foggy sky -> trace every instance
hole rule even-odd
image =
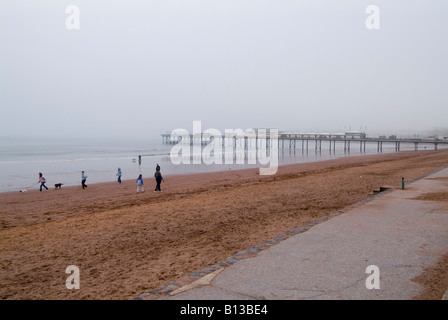
[[[38,1],[0,0],[0,136],[9,136],[137,137],[141,138],[157,136],[164,130],[183,128],[191,131],[193,120],[202,120],[202,128],[228,129],[265,127],[283,130],[333,132],[361,129],[371,135],[448,127],[448,2],[437,0],[398,0],[390,1],[368,0],[191,0],[115,1],[79,0]],[[80,30],[68,30],[64,24],[69,15],[65,12],[67,5],[77,5],[80,10]],[[380,10],[380,30],[368,30],[364,24],[368,16],[365,11],[368,5],[376,5]]]

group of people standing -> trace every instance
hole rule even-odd
[[[161,192],[161,182],[164,181],[161,173],[159,164],[157,164],[156,167],[156,171],[154,175],[154,177],[156,181],[156,187],[154,191],[155,192]],[[144,192],[144,186],[142,174],[140,174],[137,179],[137,193],[139,193],[139,191]],[[39,179],[38,183],[40,183],[40,192],[42,191],[42,187],[48,190],[48,188],[45,184],[46,180],[41,172],[39,172]],[[86,172],[82,171],[81,174],[81,181],[82,189],[88,188],[87,187],[86,183],[87,177]],[[119,167],[116,175],[118,178],[118,183],[121,184],[121,180],[122,174],[121,167],[120,169]]]
[[[160,171],[160,167],[157,163],[156,167],[156,171],[154,175],[154,177],[156,181],[156,187],[154,191],[155,192],[161,192],[161,182],[164,181],[162,175]],[[139,191],[144,192],[144,184],[142,174],[140,174],[136,181],[137,183],[137,193],[139,193]],[[121,172],[119,168],[120,177],[121,176]],[[119,180],[119,183],[121,183],[121,180]]]

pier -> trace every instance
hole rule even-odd
[[[286,149],[284,148],[294,149],[298,148],[297,142],[301,143],[301,149],[308,150],[309,143],[312,142],[316,150],[322,150],[322,141],[329,141],[329,151],[336,150],[336,143],[343,145],[343,151],[350,151],[353,145],[358,144],[360,151],[365,151],[366,143],[375,144],[378,152],[382,152],[383,144],[393,144],[396,151],[400,151],[402,144],[410,144],[414,146],[414,150],[419,150],[419,145],[428,145],[433,146],[434,150],[438,150],[438,144],[448,145],[448,141],[419,140],[409,139],[391,139],[369,138],[350,139],[344,138],[330,138],[292,136],[287,137],[279,137],[279,149]]]
[[[333,134],[327,133],[305,133],[279,132],[278,137],[278,150],[291,149],[296,149],[309,150],[309,148],[320,151],[322,150],[322,142],[328,142],[328,148],[330,152],[335,151],[338,144],[342,147],[344,151],[349,152],[352,147],[358,146],[361,152],[365,151],[366,144],[375,144],[378,152],[382,152],[383,148],[383,144],[390,144],[394,145],[395,151],[399,151],[404,144],[414,146],[414,150],[418,150],[422,146],[429,146],[438,151],[438,145],[444,145],[448,146],[448,140],[445,136],[444,139],[429,138],[425,139],[401,139],[394,136],[374,138],[367,137],[365,133],[359,132],[350,132]],[[193,145],[199,143],[203,145],[209,144],[212,138],[208,135],[202,135],[197,137],[190,134],[190,141]],[[171,132],[161,133],[162,139],[162,143],[167,144],[178,144],[181,140],[172,139]],[[249,145],[251,138],[245,137],[243,138],[233,137],[233,145],[236,146],[239,140],[244,139],[244,143],[245,149]],[[267,146],[271,145],[268,133],[266,139]],[[224,146],[225,134],[220,137]]]

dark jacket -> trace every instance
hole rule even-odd
[[[157,171],[154,176],[157,182],[160,183],[163,179],[161,173]]]

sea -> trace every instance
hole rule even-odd
[[[45,176],[48,188],[53,188],[55,183],[61,183],[65,186],[81,185],[81,170],[87,174],[87,185],[96,183],[117,181],[117,170],[121,167],[122,175],[122,180],[137,179],[138,175],[142,174],[144,178],[152,178],[158,163],[164,176],[233,170],[264,167],[270,165],[254,164],[248,164],[247,157],[243,164],[237,164],[236,160],[229,164],[206,164],[202,161],[198,164],[174,164],[170,155],[173,145],[163,144],[161,136],[147,139],[120,139],[85,139],[29,138],[0,138],[0,192],[19,191],[23,189],[31,190],[39,188],[38,179],[39,171]],[[294,164],[334,159],[344,157],[377,154],[377,143],[366,143],[365,150],[359,147],[359,142],[352,141],[350,151],[345,150],[343,141],[336,143],[336,150],[331,149],[328,142],[323,141],[320,149],[316,150],[314,142],[310,141],[307,149],[302,149],[300,140],[294,149],[289,149],[289,145],[282,149],[278,150],[278,165]],[[394,143],[383,143],[382,153],[391,153],[396,152]],[[400,151],[415,150],[413,145],[407,146],[403,144]],[[141,155],[141,163],[137,160]],[[432,145],[426,148],[433,149]]]

